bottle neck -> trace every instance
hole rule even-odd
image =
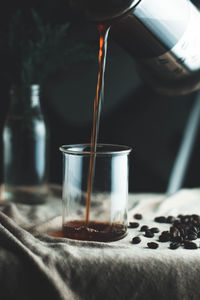
[[[40,101],[40,86],[38,85],[32,85],[23,87],[13,86],[10,91],[10,96],[11,100],[10,111],[11,113],[24,114],[24,112],[32,112],[34,111],[38,113],[41,112]]]

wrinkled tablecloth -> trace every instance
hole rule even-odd
[[[147,248],[147,241],[157,241],[158,234],[152,239],[146,238],[138,229],[128,229],[128,235],[122,240],[110,243],[104,243],[77,241],[64,238],[53,237],[47,234],[53,228],[61,228],[61,187],[52,186],[48,202],[41,205],[30,205],[0,202],[0,300],[7,300],[37,300],[100,300],[113,299],[117,300],[142,299],[148,300],[152,299],[193,300],[200,299],[200,249],[194,250],[179,249],[175,250],[169,249],[169,243],[159,243],[159,248],[155,250]],[[169,228],[170,224],[158,224],[153,221],[154,217],[159,215],[196,214],[200,214],[200,188],[183,190],[169,197],[157,194],[137,194],[129,196],[129,221],[133,221],[133,214],[138,213],[143,213],[143,220],[136,221],[143,225],[156,226],[163,230]],[[132,238],[139,235],[143,241],[136,246],[131,243]],[[199,239],[195,242],[199,244]]]

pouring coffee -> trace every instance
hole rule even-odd
[[[169,0],[165,1],[155,0],[103,0],[99,1],[89,0],[69,0],[69,4],[77,13],[80,12],[83,17],[90,21],[100,24],[107,24],[111,25],[111,37],[118,43],[135,59],[140,75],[151,87],[159,92],[172,95],[189,93],[200,88],[200,36],[198,29],[200,26],[200,14],[196,6],[198,2],[195,0],[191,1],[187,0]]]
[[[118,42],[137,59],[138,68],[145,79],[156,89],[162,92],[170,93],[171,92],[180,94],[192,91],[200,87],[200,36],[195,30],[200,24],[200,14],[193,4],[187,0],[169,0],[160,2],[160,0],[103,0],[99,1],[89,0],[69,0],[70,6],[89,20],[95,23],[99,31],[99,68],[96,94],[94,102],[94,111],[90,150],[90,160],[88,170],[85,220],[81,224],[82,229],[87,231],[94,222],[90,218],[90,208],[95,169],[96,151],[98,136],[100,117],[104,86],[104,77],[106,60],[107,42],[107,38],[111,26],[112,29],[112,36]],[[66,237],[71,230],[72,225],[74,234],[79,239],[80,223],[73,221],[64,225]],[[105,224],[101,223],[94,230],[97,237],[96,231],[101,231]],[[105,226],[111,228],[116,225],[112,221]],[[124,224],[123,235],[126,230],[126,224]]]

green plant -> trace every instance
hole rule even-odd
[[[70,27],[70,23],[69,22],[59,25],[45,24],[38,14],[35,10],[31,10],[30,15],[28,18],[28,23],[26,23],[26,16],[25,18],[20,10],[16,12],[11,19],[8,31],[8,36],[5,43],[2,42],[3,39],[5,42],[5,36],[1,40],[1,44],[7,44],[1,47],[6,52],[7,51],[8,62],[5,66],[5,75],[12,84],[22,84],[26,85],[31,84],[40,83],[45,79],[47,75],[58,70],[64,70],[69,67],[70,64],[78,60],[87,60],[95,57],[95,47],[92,45],[85,42],[75,42],[67,38]]]

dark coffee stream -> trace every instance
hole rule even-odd
[[[90,152],[91,150],[88,175],[87,184],[87,195],[86,208],[85,225],[87,226],[89,221],[90,207],[92,192],[95,168],[95,159],[97,143],[99,128],[100,117],[104,91],[104,77],[106,60],[107,48],[107,43],[108,35],[110,27],[108,26],[103,25],[99,25],[98,27],[99,33],[99,38],[100,42],[99,49],[99,56],[98,60],[99,64],[98,77],[96,95],[94,102],[94,106],[93,123],[91,138],[91,143]]]

